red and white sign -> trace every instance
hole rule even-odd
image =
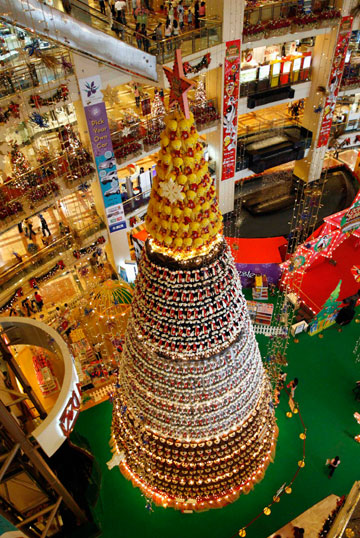
[[[353,17],[347,16],[342,18],[339,30],[336,48],[330,74],[329,83],[329,94],[326,100],[324,108],[322,122],[319,135],[317,147],[323,147],[327,145],[329,138],[333,115],[336,103],[336,99],[338,94],[342,77],[345,61],[347,51],[352,29]]]
[[[237,140],[237,116],[239,93],[240,57],[240,39],[226,42],[225,62],[224,67],[224,87],[223,110],[223,148],[222,171],[222,180],[226,180],[235,176]]]
[[[73,391],[59,420],[59,422],[62,432],[68,438],[74,427],[80,411],[81,401],[82,398],[81,393],[81,387],[79,383],[76,383],[75,389]]]

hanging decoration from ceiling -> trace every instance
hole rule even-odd
[[[61,84],[57,90],[49,97],[43,97],[37,94],[31,94],[29,100],[29,104],[33,107],[39,108],[46,106],[50,106],[57,103],[68,100],[69,94],[69,90],[67,84]]]
[[[199,62],[194,65],[193,65],[189,62],[185,62],[183,63],[183,67],[185,75],[191,73],[198,73],[202,70],[208,68],[211,62],[211,53],[207,53]]]

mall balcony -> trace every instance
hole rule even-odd
[[[121,40],[127,44],[145,51],[154,56],[158,64],[163,64],[173,60],[175,48],[181,48],[183,57],[212,47],[222,42],[222,22],[214,18],[202,18],[200,28],[194,29],[186,26],[179,36],[158,40],[154,39],[155,28],[160,21],[165,29],[166,15],[165,11],[137,15],[140,24],[146,23],[147,36],[136,32],[136,22],[130,12],[126,12],[126,26],[115,20],[109,26],[109,17],[82,0],[72,0],[71,16],[111,36]]]
[[[244,13],[243,42],[247,44],[261,40],[263,44],[269,45],[275,43],[277,38],[285,35],[296,34],[295,39],[300,39],[326,32],[330,27],[338,22],[340,15],[340,11],[335,8],[335,2],[331,0],[314,0],[310,3],[306,3],[311,5],[305,10],[304,5],[300,5],[297,0],[293,0],[273,2],[264,4],[248,0]]]
[[[111,137],[117,164],[123,167],[135,161],[160,150],[160,136],[164,126],[162,117],[143,117],[141,120],[138,115],[130,115],[131,109],[128,108],[126,113],[117,121],[114,117],[112,121]],[[202,136],[219,128],[220,120],[216,99],[208,99],[199,105],[191,104],[190,108],[194,115],[198,131]],[[125,201],[128,197],[125,192]]]
[[[37,278],[39,281],[50,277],[56,269],[70,269],[92,250],[95,245],[105,244],[107,237],[106,226],[103,220],[99,217],[94,209],[75,214],[66,220],[66,225],[59,219],[59,215],[63,214],[61,208],[64,204],[63,200],[59,206],[47,208],[42,214],[48,221],[51,235],[40,238],[40,230],[36,228],[36,235],[34,239],[26,236],[23,229],[15,226],[2,235],[2,243],[0,254],[2,260],[0,268],[0,297],[4,301],[18,289],[27,292],[31,287],[31,279]],[[76,203],[73,198],[71,204]],[[38,216],[33,214],[33,218]]]

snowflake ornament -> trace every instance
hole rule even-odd
[[[161,196],[169,200],[171,204],[174,204],[179,201],[183,199],[184,196],[182,192],[182,187],[171,179],[166,182],[164,182],[160,183],[160,192]]]

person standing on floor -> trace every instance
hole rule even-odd
[[[182,30],[184,26],[184,13],[183,0],[180,0],[180,1],[177,7],[178,18],[180,30]]]
[[[171,22],[169,18],[168,17],[165,24],[165,28],[164,35],[167,40],[166,44],[167,48],[167,51],[170,52],[172,48],[172,43],[170,37],[171,39],[172,33],[172,26]]]
[[[335,469],[339,466],[341,462],[339,456],[337,456],[331,460],[330,461],[328,464],[329,469],[330,469],[329,473],[328,478],[330,478],[333,476]]]
[[[172,25],[174,20],[174,9],[171,3],[169,4],[168,13],[168,17],[170,21],[171,26]]]
[[[45,238],[45,232],[47,232],[49,236],[51,236],[51,232],[50,231],[46,220],[42,214],[39,214],[38,216],[40,221],[42,233]]]
[[[104,0],[99,0],[99,4],[101,13],[105,15],[106,15],[105,4]]]
[[[200,8],[200,4],[199,0],[196,0],[194,6],[194,13],[195,25],[195,29],[197,29],[200,27],[199,12]]]
[[[25,221],[27,227],[28,233],[27,235],[30,241],[32,240],[32,236],[36,236],[36,234],[33,229],[33,225],[31,221],[27,218]]]
[[[36,306],[38,311],[41,312],[44,304],[43,301],[43,300],[38,291],[37,290],[34,294],[34,297],[36,302]]]
[[[290,390],[290,395],[293,400],[294,397],[295,391],[298,385],[298,378],[294,378],[294,380],[290,381],[290,382],[287,386]]]
[[[147,37],[147,33],[146,28],[144,22],[141,27],[141,29],[140,33],[143,37],[142,36],[143,50],[146,52],[150,51],[149,50],[149,40]]]
[[[34,311],[32,307],[28,297],[26,297],[21,303],[24,309],[25,307],[28,318],[29,317],[32,317],[30,316],[36,312]]]

